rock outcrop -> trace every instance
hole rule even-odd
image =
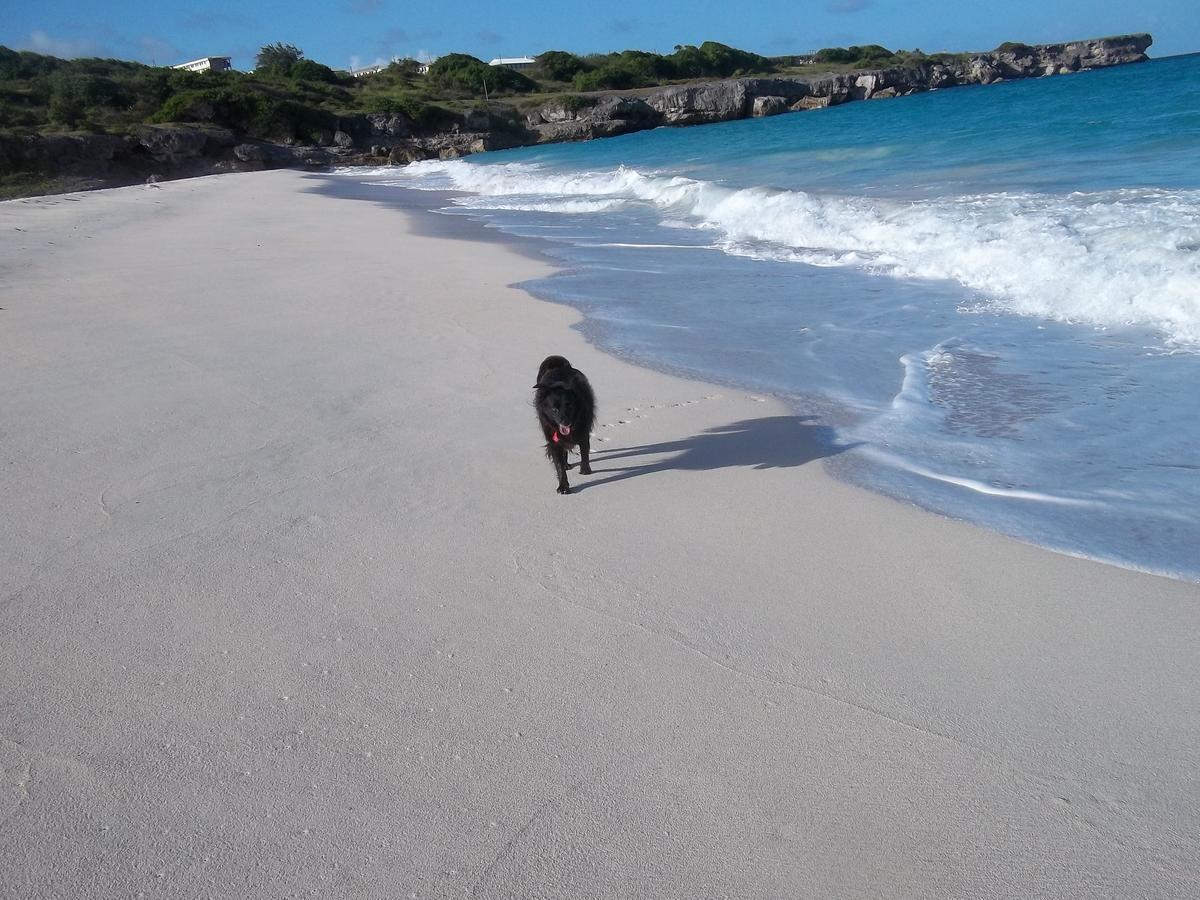
[[[117,136],[85,133],[65,133],[44,135],[0,135],[0,168],[7,170],[31,170],[52,169],[68,174],[84,173],[89,174],[106,174],[112,162],[128,151],[128,140]]]
[[[176,164],[184,160],[194,159],[207,155],[214,156],[238,143],[234,133],[228,129],[207,125],[153,125],[147,124],[133,127],[130,132],[130,137],[155,160],[161,163]]]
[[[232,153],[235,160],[244,165],[236,168],[256,169],[297,167],[318,168],[330,165],[335,158],[334,152],[326,148],[307,146],[281,145],[268,142],[255,141],[241,143],[233,148]]]
[[[790,107],[786,98],[781,96],[769,95],[754,98],[751,114],[755,117],[763,117],[777,115],[789,111]]]
[[[908,66],[830,75],[814,79],[790,78],[744,78],[673,86],[592,102],[585,96],[553,101],[527,117],[538,143],[584,140],[666,125],[676,126],[720,122],[756,116],[827,107],[855,100],[881,99],[960,85],[989,84],[1003,80],[1062,74],[1088,69],[1144,61],[1152,40],[1148,33],[1060,44],[1044,45],[1005,44],[991,53],[969,55]]]
[[[656,126],[661,123],[661,114],[640,98],[623,96],[609,96],[600,99],[588,98],[571,98],[577,101],[570,104],[567,100],[554,101],[527,117],[527,126],[532,130],[536,141],[540,143],[574,141],[613,136]]]

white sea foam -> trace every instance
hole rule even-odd
[[[561,213],[566,214],[589,214],[616,211],[623,207],[626,201],[619,199],[589,199],[569,198],[563,199],[516,202],[506,204],[504,208],[521,211]],[[495,208],[494,200],[488,197],[469,197],[458,199],[457,204],[467,208]]]
[[[1169,344],[1193,348],[1200,346],[1200,191],[1129,189],[1060,196],[1028,193],[982,194],[908,202],[760,188],[738,189],[682,177],[640,173],[628,168],[597,172],[557,172],[526,164],[481,164],[453,161],[416,163],[390,184],[472,192],[471,206],[572,212],[606,211],[624,203],[652,209],[668,221],[713,230],[719,247],[729,253],[831,266],[851,266],[898,278],[954,279],[972,292],[971,303],[990,309],[1099,327],[1144,326],[1159,330]]]
[[[955,485],[980,494],[1007,499],[1031,501],[1061,506],[1101,508],[1103,504],[1094,500],[1066,497],[1056,495],[1045,492],[1014,488],[1001,487],[973,479],[935,471],[927,467],[920,465],[905,457],[890,453],[873,446],[860,449],[863,455],[899,469],[933,480]]]

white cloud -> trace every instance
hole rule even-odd
[[[81,39],[75,40],[54,38],[43,30],[33,30],[25,46],[21,48],[31,50],[38,53],[69,59],[81,57],[105,55],[105,47],[92,39]]]
[[[373,61],[368,61],[356,54],[350,57],[350,71],[354,72],[364,68],[388,64],[390,60],[379,56],[375,57]]]

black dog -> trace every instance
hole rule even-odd
[[[587,475],[592,472],[589,460],[590,438],[595,416],[595,398],[587,377],[561,356],[549,356],[540,365],[535,386],[534,404],[546,441],[546,453],[554,465],[558,478],[557,493],[567,494],[571,491],[566,476],[568,451],[575,446],[581,453],[580,474]]]

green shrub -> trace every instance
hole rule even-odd
[[[741,50],[717,42],[707,41],[700,45],[698,52],[705,68],[700,74],[706,76],[728,77],[733,75],[752,72],[771,72],[776,68],[770,60],[757,54]]]
[[[209,122],[261,139],[284,140],[307,137],[322,130],[335,130],[338,118],[331,112],[289,99],[283,99],[245,88],[216,87],[184,92],[172,96],[152,118],[157,122]]]
[[[367,112],[380,113],[391,115],[402,115],[421,127],[430,127],[448,115],[448,111],[408,94],[381,94],[371,96],[366,102]]]
[[[328,111],[291,100],[272,99],[268,100],[262,112],[248,132],[256,137],[275,140],[306,139],[312,134],[325,130],[334,131],[338,126],[338,117]]]
[[[1010,53],[1016,56],[1027,56],[1036,54],[1035,49],[1029,45],[1019,42],[1003,42],[995,48],[993,52],[1000,53]]]
[[[276,42],[262,47],[256,55],[256,71],[274,72],[279,74],[288,75],[296,64],[300,62],[304,55],[303,51],[293,45],[280,42]]]
[[[605,65],[592,70],[577,73],[573,78],[572,85],[575,90],[586,92],[604,90],[622,90],[637,87],[649,83],[645,77],[640,75],[632,70],[618,65]]]
[[[321,82],[331,84],[337,84],[343,80],[340,75],[329,67],[307,59],[302,59],[295,62],[288,72],[288,76],[295,81],[302,81]]]
[[[453,53],[441,57],[431,65],[428,76],[431,82],[441,86],[469,92],[473,95],[482,96],[486,93],[516,92],[521,93],[536,90],[538,86],[536,82],[520,73],[501,66],[490,66],[477,58],[466,54]]]
[[[573,89],[580,91],[618,90],[658,84],[677,76],[677,71],[670,58],[658,54],[635,50],[626,50],[618,53],[588,57],[588,63],[592,68],[577,73],[572,80]]]
[[[40,76],[48,76],[67,62],[54,57],[45,56],[27,51],[14,51],[9,48],[0,46],[0,79],[30,79]]]
[[[52,122],[71,128],[78,127],[85,119],[86,111],[90,108],[127,105],[127,96],[123,88],[111,79],[103,76],[85,74],[61,68],[49,77],[50,93],[48,100],[48,113]]]
[[[604,55],[595,55],[581,61],[589,68],[576,72],[572,80],[573,87],[579,91],[616,90],[659,84],[669,80],[703,77],[726,77],[754,72],[773,72],[777,66],[766,57],[708,40],[699,46],[679,45],[669,56],[633,50]]]
[[[577,112],[583,109],[590,108],[596,105],[597,99],[593,97],[587,97],[576,95],[566,95],[560,98],[560,102],[565,109],[573,112]]]
[[[853,45],[847,48],[825,48],[817,52],[814,56],[814,60],[819,63],[832,64],[849,64],[859,68],[885,65],[894,58],[895,54],[885,47],[874,45]]]
[[[4,123],[5,127],[14,128],[33,127],[40,124],[39,117],[35,111],[18,104],[0,100],[0,122]]]
[[[78,73],[67,70],[59,70],[50,77],[52,96],[68,97],[86,105],[119,105],[127,102],[127,93],[123,87],[108,77]]]
[[[421,63],[414,59],[408,58],[394,60],[390,63],[385,71],[388,74],[405,80],[409,80],[420,76],[421,72]]]
[[[574,54],[564,51],[551,50],[543,53],[536,57],[537,63],[537,72],[543,77],[553,81],[566,82],[571,81],[577,73],[586,70],[587,66],[584,60]]]
[[[170,97],[151,119],[156,122],[209,122],[242,131],[253,131],[267,113],[268,100],[264,95],[253,91],[222,86],[183,91]]]

